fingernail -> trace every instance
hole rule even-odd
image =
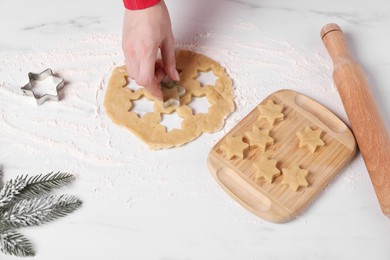
[[[174,73],[175,79],[173,80],[180,81],[180,76],[177,70],[175,68]]]

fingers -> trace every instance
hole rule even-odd
[[[151,94],[161,101],[163,101],[163,92],[162,92],[160,83],[165,76],[166,74],[163,69],[161,64],[158,62],[156,62],[155,65],[153,80],[152,84],[148,86],[144,87],[147,89],[151,92]]]
[[[163,94],[161,90],[160,83],[167,73],[170,79],[178,81],[181,80],[176,69],[176,64],[173,35],[171,35],[168,40],[163,41],[160,48],[162,57],[162,63],[157,61],[158,47],[147,47],[143,46],[137,50],[144,50],[137,53],[134,45],[130,46],[126,44],[124,49],[126,58],[126,67],[130,78],[134,79],[137,84],[144,87],[155,97],[160,100],[163,100]]]
[[[139,71],[137,76],[136,79],[137,84],[144,87],[152,84],[155,73],[155,65],[157,58],[157,53],[158,49],[154,48],[149,49],[145,47],[145,51],[144,54],[138,55],[137,59],[139,62]]]
[[[181,80],[179,74],[176,69],[176,62],[174,44],[174,39],[173,35],[169,35],[163,42],[160,48],[161,52],[164,69],[166,73],[172,79],[177,81]]]
[[[166,75],[166,74],[161,63],[160,62],[156,62],[155,69],[155,74],[158,82],[161,82]]]
[[[137,66],[129,60],[130,59],[125,58],[125,63],[128,74],[128,77],[132,79],[135,79],[136,75],[138,75],[138,66]]]
[[[137,84],[144,87],[158,99],[162,99],[162,92],[160,88],[160,80],[167,74],[172,80],[179,80],[179,75],[175,68],[176,64],[174,46],[174,40],[168,11],[163,1],[159,4],[141,11],[132,11],[126,10],[124,18],[122,41],[122,46],[126,60],[127,68],[129,76],[135,80]],[[156,64],[157,54],[160,47],[163,61],[162,67]]]
[[[162,92],[160,88],[160,83],[165,74],[164,70],[162,69],[160,64],[156,63],[157,55],[157,49],[152,49],[148,48],[149,52],[144,52],[142,56],[138,54],[139,55],[133,55],[126,59],[126,68],[128,72],[130,78],[134,79],[137,85],[141,86],[148,90],[153,96],[162,101],[163,97]]]
[[[134,47],[125,40],[123,38],[123,44],[122,48],[124,53],[125,59],[125,63],[128,74],[129,77],[134,80],[138,77],[139,71],[139,60],[136,55],[136,51]]]
[[[160,82],[156,82],[158,81],[156,79],[151,85],[145,86],[145,90],[146,88],[150,93],[152,95],[157,99],[161,101],[163,101],[163,95],[162,91],[160,87]]]
[[[140,61],[140,64],[138,76],[136,79],[137,84],[144,87],[154,96],[158,99],[161,100],[163,99],[163,95],[161,90],[160,87],[161,76],[161,72],[157,72],[156,67],[157,53],[158,49],[152,49],[152,51],[145,57]]]

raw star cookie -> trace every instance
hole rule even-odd
[[[320,136],[322,131],[319,129],[313,131],[308,125],[307,127],[297,132],[297,135],[300,141],[299,144],[299,148],[306,147],[308,148],[311,153],[315,152],[318,146],[324,146],[325,143],[323,141]]]
[[[283,106],[281,105],[276,105],[272,100],[268,100],[266,104],[264,105],[262,105],[262,104],[258,106],[259,112],[260,113],[259,116],[260,119],[264,118],[265,119],[269,122],[272,127],[276,122],[284,119],[284,116],[282,112],[283,108]]]
[[[255,147],[259,149],[260,151],[264,152],[266,149],[268,145],[272,145],[274,143],[274,139],[269,136],[269,130],[260,130],[257,126],[253,126],[252,130],[248,132],[245,133],[245,136],[249,143],[250,147]]]
[[[180,71],[180,80],[177,85],[185,88],[184,95],[180,97],[182,91],[178,90],[181,93],[166,93],[175,95],[179,94],[180,99],[180,106],[164,106],[163,102],[156,100],[145,88],[140,88],[134,91],[126,87],[128,83],[126,79],[128,77],[125,66],[117,67],[112,73],[105,96],[104,105],[107,115],[111,118],[114,123],[124,126],[143,141],[148,144],[151,149],[160,149],[173,147],[182,145],[193,140],[204,132],[211,133],[220,130],[224,124],[224,120],[229,114],[233,112],[235,107],[233,97],[232,82],[222,66],[206,56],[189,51],[181,50],[176,53],[177,70]],[[173,129],[167,132],[166,128],[161,123],[163,114],[177,113],[182,120],[180,129]],[[153,103],[153,111],[140,117],[132,110],[135,102],[143,97]],[[199,98],[206,97],[210,106],[207,114],[200,113],[196,114],[193,111],[188,105],[194,98]],[[207,72],[212,71],[217,78],[215,85],[209,85],[202,87],[200,83],[197,79],[199,72]]]
[[[306,179],[307,173],[308,175],[308,170],[304,169],[302,169],[296,164],[295,164],[289,168],[284,168],[282,169],[283,177],[281,184],[287,184],[292,191],[297,191],[297,190],[300,186],[303,187],[307,187],[308,183]]]
[[[235,137],[231,136],[227,136],[225,140],[226,141],[221,144],[220,148],[224,153],[229,160],[234,158],[235,157],[243,159],[246,151],[249,147],[250,146],[241,139],[244,139],[240,136]]]
[[[255,181],[263,177],[264,178],[271,183],[272,183],[274,178],[279,175],[280,175],[280,170],[276,167],[277,161],[278,160],[273,159],[269,159],[265,156],[261,156],[259,160],[253,162],[253,164],[256,170],[255,174]]]

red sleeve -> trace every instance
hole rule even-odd
[[[136,10],[143,9],[150,7],[160,2],[160,0],[123,0],[124,4],[126,9],[132,10]]]

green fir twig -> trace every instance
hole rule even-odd
[[[77,210],[82,204],[80,200],[73,196],[69,195],[62,195],[60,196],[48,196],[22,200],[16,203],[11,207],[3,211],[0,215],[0,225],[5,226],[9,226],[15,228],[30,226],[38,226],[65,216]]]
[[[27,238],[14,229],[29,226],[37,226],[57,219],[65,216],[75,211],[81,206],[82,202],[72,195],[60,195],[62,196],[49,195],[53,190],[59,188],[68,184],[74,180],[74,176],[68,173],[59,172],[29,177],[27,175],[18,176],[13,180],[8,181],[2,186],[2,169],[0,165],[0,250],[7,254],[24,257],[25,256],[34,256],[35,254],[32,245]]]
[[[18,176],[16,179],[12,180],[6,182],[0,192],[0,208],[4,208],[8,206],[13,200],[15,200],[16,196],[19,195],[26,186],[27,182],[26,181],[26,177],[22,176]]]
[[[3,167],[4,166],[0,165],[0,188],[1,190],[4,184],[3,181]]]
[[[2,252],[6,254],[13,255],[21,257],[28,257],[35,256],[35,252],[29,240],[21,234],[15,230],[8,228],[4,228],[0,227],[0,248]]]
[[[47,194],[51,192],[55,189],[57,189],[69,184],[75,179],[73,175],[65,172],[59,172],[55,173],[51,172],[51,173],[43,175],[41,174],[31,177],[27,179],[27,176],[25,177],[27,181],[25,188],[19,194],[17,199],[29,199]]]

